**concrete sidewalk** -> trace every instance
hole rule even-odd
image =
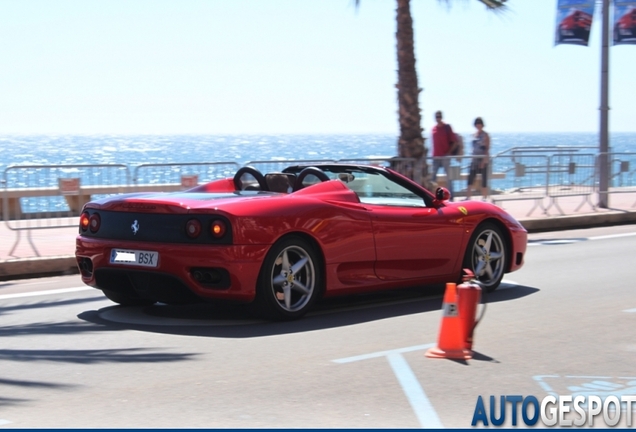
[[[77,227],[38,229],[21,231],[11,230],[5,222],[0,222],[0,280],[36,277],[50,275],[71,274],[78,273],[74,256],[75,240],[78,231]],[[592,203],[598,203],[598,198],[593,196],[587,201],[581,196],[559,198],[551,207],[547,201],[542,201],[540,206],[533,200],[515,200],[497,201],[498,205],[517,218],[529,232],[538,232],[628,224],[636,224],[636,191],[632,193],[612,193],[609,199],[610,209],[594,208]],[[512,195],[504,198],[517,198]],[[505,196],[496,196],[499,200]]]

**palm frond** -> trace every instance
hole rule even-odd
[[[505,2],[508,0],[478,0],[482,3],[489,9],[495,9],[502,10],[506,7]]]

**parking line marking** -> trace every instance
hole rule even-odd
[[[618,238],[634,236],[636,235],[636,231],[632,233],[627,233],[617,234],[598,236],[588,238],[591,240],[600,240]]]
[[[613,377],[609,376],[598,376],[592,375],[594,376],[580,375],[566,375],[565,378],[572,378],[591,379],[610,379]]]
[[[427,344],[386,351],[382,351],[368,354],[350,357],[341,359],[333,360],[333,362],[342,364],[344,363],[348,363],[375,358],[381,357],[385,357],[391,354],[398,353],[403,353],[416,351],[423,350],[434,347],[436,345],[433,343]]]
[[[584,238],[568,239],[556,239],[539,241],[533,240],[529,240],[527,246],[529,247],[534,246],[553,245],[566,244],[570,244],[587,241],[603,240],[636,236],[636,231],[631,233],[625,233],[605,235],[588,237]]]
[[[623,311],[623,312],[634,313],[636,312],[636,308],[632,308],[634,309],[628,309]]]
[[[96,289],[91,287],[85,286],[87,287],[80,287],[60,289],[39,291],[35,292],[10,294],[0,295],[0,300],[28,297],[45,295],[66,293],[73,292],[88,290],[94,290]]]
[[[539,376],[534,376],[533,378],[547,393],[551,393],[551,388],[548,384],[543,381],[544,378],[559,378],[559,376],[557,375],[537,375]]]
[[[416,416],[422,428],[443,428],[441,421],[412,370],[402,355],[404,353],[423,350],[434,347],[436,344],[431,343],[427,344],[378,352],[362,355],[333,360],[333,362],[341,364],[350,363],[375,358],[386,357]]]
[[[1,419],[0,420],[0,426],[1,426],[12,423],[12,422],[7,420]]]
[[[441,421],[412,370],[402,355],[398,353],[392,353],[386,356],[390,364],[422,428],[443,428]]]

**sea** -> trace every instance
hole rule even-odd
[[[361,134],[357,135],[10,135],[0,136],[0,176],[8,166],[23,165],[113,164],[126,164],[132,167],[142,164],[153,163],[232,162],[243,165],[250,161],[338,159],[385,157],[395,156],[397,151],[397,136],[389,134]],[[491,133],[491,156],[519,147],[573,146],[584,147],[586,152],[597,153],[599,146],[599,133]],[[611,133],[609,142],[611,150],[620,153],[636,153],[636,132],[624,133]],[[470,134],[462,134],[466,143],[470,140]]]

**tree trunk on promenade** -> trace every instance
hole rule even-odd
[[[398,157],[413,158],[417,160],[416,166],[418,171],[417,173],[404,172],[402,173],[420,181],[424,186],[428,186],[428,169],[426,161],[427,150],[425,147],[421,124],[421,112],[418,101],[420,90],[416,70],[415,59],[413,22],[410,9],[410,0],[397,0],[397,29],[396,33],[397,43],[398,80],[396,86],[398,93],[398,107],[400,134],[398,141]]]

